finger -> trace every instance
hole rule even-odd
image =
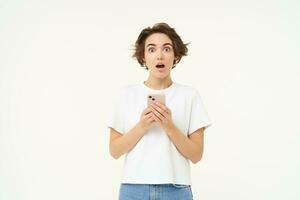
[[[171,114],[171,110],[164,104],[163,104],[160,102],[156,102],[157,104],[156,105],[158,106],[166,112],[166,113]]]
[[[150,116],[147,120],[148,123],[152,123],[156,121],[155,120],[153,116],[154,114],[152,112]]]
[[[152,107],[152,112],[156,117],[160,119],[160,121],[164,120],[165,117],[159,112],[153,108]]]
[[[145,114],[145,119],[147,120],[151,118],[153,114],[152,113],[151,111],[150,114],[149,112],[146,116]]]
[[[152,116],[150,117],[145,121],[149,124],[151,124],[154,120]]]
[[[142,113],[142,115],[146,115],[150,113],[151,111],[150,107],[148,107],[145,109],[144,110]]]
[[[166,105],[161,103],[162,102],[156,102],[156,105],[162,109],[162,110],[166,111],[170,110],[169,109]]]
[[[155,122],[161,122],[161,121],[154,113],[152,117],[153,118]]]
[[[155,102],[154,105],[162,109],[163,110],[167,110],[167,106],[166,106],[160,102]]]
[[[159,113],[165,117],[166,117],[168,113],[164,110],[158,106],[154,104],[152,104],[152,108],[153,108],[159,112]]]
[[[144,121],[148,121],[152,116],[153,115],[152,112],[149,113],[145,115],[142,115],[141,119]]]
[[[156,120],[152,115],[150,122],[151,123],[157,122],[156,121]]]
[[[157,103],[155,104],[162,106],[160,105],[165,105],[165,104],[159,101],[154,101],[154,103]]]

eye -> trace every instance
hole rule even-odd
[[[165,46],[164,51],[169,52],[172,50],[170,47],[166,47]]]
[[[148,52],[153,53],[155,50],[155,48],[151,47],[149,49],[148,47]]]

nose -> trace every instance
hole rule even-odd
[[[156,52],[158,52],[157,55],[157,59],[160,60],[163,58],[163,53],[160,49],[159,51]]]

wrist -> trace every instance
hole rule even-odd
[[[136,125],[136,127],[140,133],[141,132],[143,134],[147,131],[145,126],[142,126],[144,125],[140,122],[139,121]]]
[[[176,127],[174,123],[169,123],[168,125],[164,126],[164,129],[167,134],[170,135],[176,130]]]

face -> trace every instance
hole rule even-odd
[[[165,34],[161,33],[156,33],[152,34],[147,38],[145,42],[144,61],[146,65],[148,68],[150,75],[156,78],[164,78],[170,75],[170,72],[173,66],[174,60],[175,59],[173,46],[171,41],[169,37]]]

